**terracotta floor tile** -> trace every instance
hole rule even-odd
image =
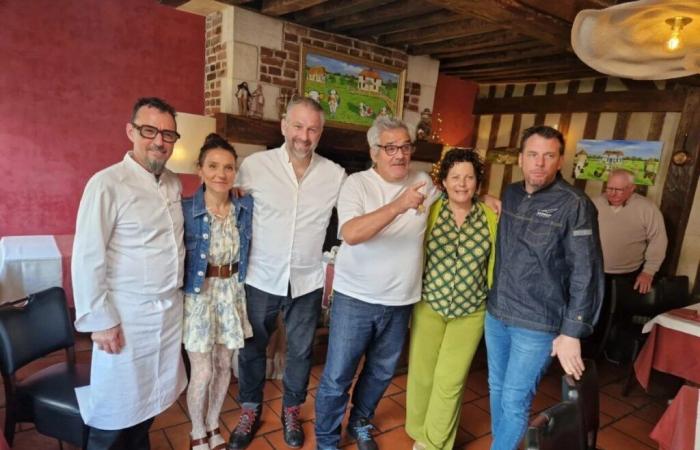
[[[393,383],[390,383],[383,395],[383,397],[387,397],[404,391],[402,388]]]
[[[654,424],[651,424],[639,418],[630,415],[612,424],[612,427],[627,434],[648,445],[654,447],[657,445],[655,441],[650,438],[649,435],[654,427]]]
[[[177,401],[167,409],[156,417],[151,429],[153,431],[162,429],[168,427],[178,425],[184,423],[189,423],[189,419]]]
[[[488,385],[488,376],[486,370],[478,370],[476,371],[470,371],[467,378],[466,385],[467,387],[481,396],[485,396],[489,394]]]
[[[613,417],[603,413],[599,413],[599,428],[603,429],[602,428],[610,424],[615,420]]]
[[[12,448],[14,450],[58,450],[59,448],[58,440],[40,434],[34,429],[26,431],[20,432],[16,432],[15,435]],[[69,446],[64,445],[64,449]]]
[[[404,390],[406,389],[407,375],[408,374],[397,375],[393,380],[393,384],[397,385],[399,387]]]
[[[149,434],[149,438],[150,442],[151,450],[171,450],[171,446],[163,430],[158,430],[156,431],[151,431]]]
[[[461,448],[461,450],[489,450],[492,442],[492,438],[491,434],[486,434],[488,435],[483,436],[468,443]]]
[[[282,397],[283,390],[278,388],[274,383],[268,380],[264,385],[263,394],[263,399],[266,401]]]
[[[237,401],[237,397],[239,392],[239,384],[236,382],[232,382],[229,387],[228,391],[232,398]]]
[[[316,365],[311,368],[311,376],[316,378],[318,380],[322,379],[321,378],[324,367],[324,365]]]
[[[401,392],[401,393],[391,396],[391,399],[398,403],[401,407],[406,408],[406,394],[405,392]]]
[[[661,405],[652,402],[642,408],[638,410],[633,413],[634,416],[642,419],[652,424],[656,424],[660,419],[666,409],[665,405]]]
[[[475,437],[460,427],[457,431],[457,435],[455,439],[454,447],[459,449],[459,447],[475,440]]]
[[[547,375],[542,378],[538,387],[538,391],[543,392],[553,398],[557,399],[561,399],[561,395],[562,391],[561,386],[562,381],[560,376],[554,375]]]
[[[375,437],[375,439],[380,449],[405,450],[411,450],[413,445],[413,440],[407,435],[403,426],[402,426]]]
[[[305,440],[304,444],[301,448],[301,450],[314,450],[316,445],[314,430],[314,424],[311,422],[306,422],[302,424],[305,435]],[[274,432],[266,434],[265,438],[273,448],[282,450],[288,448],[284,441],[283,430],[279,430]]]
[[[490,414],[490,406],[489,397],[483,397],[478,399],[471,402],[474,406],[475,405],[486,412]]]
[[[462,403],[465,403],[470,402],[480,397],[481,397],[481,395],[468,387],[465,386],[463,393],[462,399]]]
[[[372,422],[380,431],[384,431],[391,430],[397,427],[403,428],[405,421],[405,416],[406,410],[390,398],[383,398],[379,403],[375,411],[375,416]]]
[[[249,446],[245,450],[276,450],[267,440],[264,436],[260,436],[253,439]],[[281,448],[286,448],[285,446]]]
[[[476,406],[468,403],[463,405],[462,408],[460,420],[460,427],[464,429],[467,432],[476,437],[480,437],[490,432],[490,415]]]
[[[538,391],[533,399],[531,409],[531,414],[538,413],[556,404],[560,401],[559,398],[555,398],[548,395],[541,391]]]
[[[189,422],[187,423],[167,428],[163,430],[170,444],[174,450],[189,450],[190,435],[191,429],[191,425]]]
[[[623,433],[612,427],[608,427],[600,431],[598,435],[597,446],[599,450],[649,450],[653,448]]]
[[[620,380],[600,387],[600,391],[605,393],[618,400],[628,404],[632,405],[636,408],[640,408],[651,402],[651,397],[638,385],[633,386],[627,396],[623,396],[622,392],[625,382],[624,380]]]
[[[600,412],[607,414],[615,418],[619,418],[628,414],[634,411],[634,407],[628,404],[618,400],[606,394],[601,392],[600,395]]]

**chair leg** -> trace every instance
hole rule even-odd
[[[63,442],[59,439],[57,439],[59,446],[59,450],[64,450],[63,446]]]
[[[638,354],[640,344],[638,340],[634,340],[633,347],[632,356],[625,382],[623,386],[622,392],[622,396],[625,397],[629,394],[629,392],[632,387],[635,380],[634,363]]]
[[[13,412],[11,407],[6,409],[6,414],[4,432],[5,438],[9,446],[12,447],[15,433],[16,423],[14,415],[14,410]]]

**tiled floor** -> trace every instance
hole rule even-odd
[[[650,397],[637,386],[628,397],[621,397],[621,388],[624,377],[624,370],[605,361],[599,361],[601,429],[598,436],[598,448],[606,450],[642,450],[658,448],[648,435],[666,407],[666,399]],[[481,349],[475,358],[464,395],[460,426],[455,449],[464,450],[488,449],[491,441],[485,353]],[[373,422],[378,430],[377,441],[381,450],[411,450],[412,442],[404,431],[406,375],[397,375],[378,406]],[[150,435],[153,450],[188,450],[190,426],[184,394],[178,402],[157,417]],[[279,414],[281,407],[282,386],[280,381],[267,381],[264,395],[266,400],[263,412],[263,423],[255,439],[249,448],[253,450],[287,449],[283,441]],[[560,375],[558,362],[552,368],[541,384],[533,404],[533,414],[556,403],[560,398]],[[57,441],[41,436],[28,424],[23,424],[16,434],[13,450],[51,450],[59,448]],[[315,391],[324,367],[314,366],[310,382],[310,394],[302,412],[307,439],[303,449],[314,449],[313,428]],[[223,435],[227,438],[240,413],[240,405],[235,401],[238,385],[233,383],[230,388],[221,417]],[[78,344],[78,358],[86,361],[90,356],[89,343],[82,337]],[[356,447],[344,433],[341,445],[344,449],[355,450]],[[53,355],[42,360],[42,365],[54,362],[61,355]],[[4,421],[4,407],[0,411],[0,420]]]

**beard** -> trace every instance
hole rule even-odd
[[[160,175],[164,171],[166,162],[164,161],[156,161],[150,160],[148,161],[149,171],[156,175]]]
[[[293,158],[301,160],[309,158],[317,146],[311,141],[304,141],[296,139],[292,139],[291,141],[286,141],[285,146],[289,153]]]

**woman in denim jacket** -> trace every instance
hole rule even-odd
[[[185,297],[183,341],[191,363],[191,375],[187,395],[187,404],[192,423],[191,450],[225,449],[225,442],[219,431],[219,416],[230,380],[232,352],[236,349],[243,347],[245,338],[252,336],[252,330],[247,318],[244,285],[251,236],[253,201],[249,195],[238,198],[231,193],[236,174],[237,155],[233,147],[219,135],[211,133],[206,139],[201,149],[197,163],[199,175],[203,182],[192,198],[184,199],[182,206],[185,222],[185,236],[186,252],[184,285]]]

